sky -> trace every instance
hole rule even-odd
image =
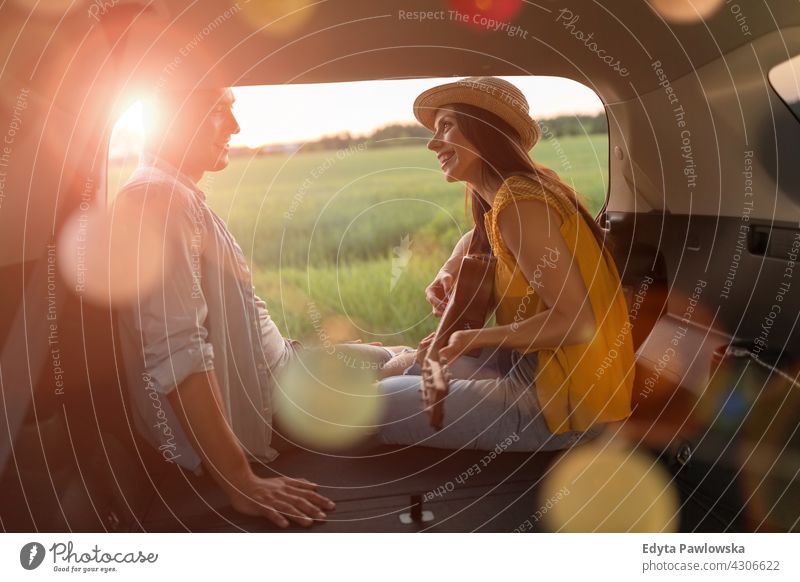
[[[352,82],[309,85],[287,85],[232,88],[236,99],[234,111],[242,131],[231,138],[231,145],[253,147],[269,144],[312,141],[324,135],[336,134],[347,131],[355,135],[366,134],[377,128],[394,122],[413,123],[412,104],[417,95],[427,89],[455,78]],[[594,92],[580,83],[558,77],[503,77],[520,87],[528,100],[533,118],[545,119],[565,114],[594,114],[602,111],[602,103]],[[135,103],[117,122],[112,140],[112,153],[132,148],[141,135],[141,106]]]

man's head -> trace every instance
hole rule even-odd
[[[171,163],[192,178],[199,179],[204,171],[219,171],[228,165],[228,145],[231,135],[238,133],[240,129],[232,111],[234,96],[229,88],[201,89],[189,92],[184,91],[162,92],[146,101],[144,109],[145,125],[145,150]]]

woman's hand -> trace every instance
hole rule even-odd
[[[477,341],[481,330],[463,330],[454,332],[450,337],[447,345],[439,350],[439,360],[443,363],[452,363],[466,352],[470,351],[483,346],[479,345]]]
[[[416,362],[420,365],[422,365],[428,353],[430,347],[435,337],[436,331],[434,330],[433,332],[421,340],[418,346],[416,353]]]
[[[440,270],[433,282],[425,289],[426,299],[432,306],[433,315],[437,317],[441,317],[448,303],[450,294],[454,284],[454,279],[453,275],[446,271]]]

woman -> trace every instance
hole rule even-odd
[[[455,377],[444,402],[444,426],[439,432],[432,429],[420,403],[421,381],[418,364],[403,375],[386,378],[379,384],[388,411],[379,435],[384,443],[491,450],[505,442],[504,450],[548,450],[564,448],[598,433],[604,425],[629,416],[633,376],[633,353],[627,309],[617,270],[604,240],[604,234],[575,193],[556,173],[534,162],[527,153],[539,139],[539,127],[530,116],[526,98],[514,85],[494,77],[478,77],[438,86],[422,93],[413,104],[416,118],[435,133],[427,146],[435,153],[447,180],[464,182],[471,202],[476,236],[487,242],[498,261],[495,276],[496,326],[454,333],[439,355],[450,363]],[[470,237],[468,232],[426,292],[436,314],[440,314]],[[481,358],[475,361],[462,354],[482,347]]]

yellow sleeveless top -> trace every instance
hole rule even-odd
[[[498,213],[517,200],[540,200],[559,213],[562,220],[560,232],[579,267],[595,316],[596,332],[591,342],[548,349],[518,350],[524,353],[537,351],[538,363],[535,378],[536,396],[550,431],[555,434],[571,431],[584,431],[594,424],[622,420],[630,414],[634,371],[634,355],[628,311],[616,266],[609,251],[602,253],[591,229],[573,203],[564,193],[545,187],[537,181],[527,177],[515,176],[506,180],[497,193],[491,210],[486,213],[484,218],[492,249],[498,260],[495,278],[496,321],[499,326],[517,323],[547,309],[517,264],[515,258],[503,242],[497,221]]]

